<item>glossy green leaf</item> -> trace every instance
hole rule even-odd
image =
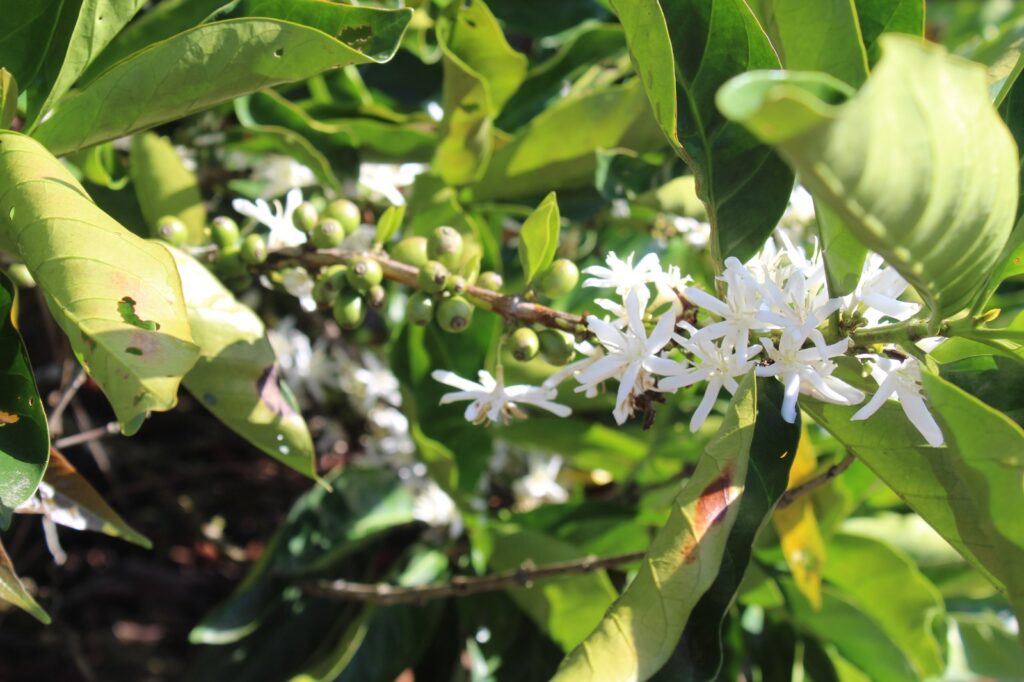
[[[942,597],[938,590],[919,570],[911,558],[885,543],[866,537],[840,533],[829,539],[828,549],[829,555],[825,568],[825,579],[840,589],[847,599],[877,621],[880,627],[911,661],[918,679],[940,677],[945,667],[942,642],[936,637],[936,626],[941,626],[945,610]]]
[[[903,35],[881,37],[883,56],[868,82],[851,100],[837,107],[809,90],[804,76],[795,81],[777,73],[750,73],[734,79],[719,92],[718,104],[730,119],[741,122],[765,141],[775,144],[817,199],[831,206],[864,245],[883,255],[927,299],[933,318],[947,317],[969,305],[985,285],[991,268],[998,262],[1012,229],[1018,192],[1018,163],[1012,137],[989,100],[984,68],[947,55],[943,49]]]
[[[705,203],[712,228],[712,248],[718,260],[731,255],[745,260],[760,248],[783,213],[793,185],[793,175],[771,149],[760,143],[740,125],[723,117],[715,106],[715,92],[730,78],[751,69],[775,69],[781,66],[771,44],[744,0],[660,0],[653,2],[613,0],[639,73],[656,118],[675,150],[687,161],[698,181],[698,194]]]
[[[43,476],[48,461],[50,446],[46,415],[35,382],[29,357],[16,325],[15,312],[15,288],[6,275],[0,274],[0,357],[3,361],[0,377],[0,528],[6,528],[14,509],[31,498]]]
[[[130,174],[138,201],[148,225],[150,236],[157,236],[158,221],[167,216],[176,216],[188,227],[188,244],[203,244],[207,215],[195,174],[186,168],[171,142],[167,138],[148,132],[136,135],[132,138],[130,157]]]
[[[6,68],[0,68],[0,129],[6,129],[10,127],[17,114],[17,109],[19,92],[17,82],[13,75]]]
[[[4,21],[0,28],[0,64],[14,75],[24,89],[33,81],[47,55],[47,50],[60,23],[62,7],[66,0],[40,0],[36,2],[16,2],[6,3],[4,7]]]
[[[857,408],[822,404],[812,400],[802,400],[802,408],[879,476],[882,480],[996,586],[1005,591],[1016,612],[1024,612],[1024,529],[1013,510],[1019,508],[1021,472],[1024,468],[1024,432],[1016,423],[953,385],[929,373],[924,373],[924,390],[930,410],[944,432],[946,443],[943,448],[929,448],[895,401],[890,401],[865,422],[851,422],[850,417]],[[848,380],[870,391],[874,386],[850,376]]]
[[[519,236],[518,251],[519,259],[527,282],[532,282],[535,277],[552,263],[557,249],[560,233],[560,214],[555,193],[551,191],[523,223]]]
[[[539,582],[532,586],[507,590],[508,595],[565,651],[571,651],[599,624],[606,610],[616,598],[617,593],[605,571],[598,571],[590,574],[570,576]],[[492,531],[493,549],[489,563],[495,571],[512,570],[529,560],[538,565],[581,559],[585,553],[571,544],[535,530],[526,528],[497,528]]]
[[[847,226],[843,220],[829,205],[815,201],[816,218],[830,296],[844,296],[853,292],[859,282],[863,267],[868,251]]]
[[[190,256],[171,248],[182,282],[193,338],[199,348],[200,358],[184,378],[184,385],[204,406],[226,425],[265,453],[310,478],[316,478],[315,451],[309,431],[292,394],[284,380],[261,319],[249,308],[235,299],[213,274]]]
[[[391,206],[387,208],[377,221],[376,229],[375,242],[376,246],[381,246],[385,244],[400,230],[406,211],[406,205],[398,206]]]
[[[111,143],[105,143],[81,151],[73,155],[70,160],[80,169],[86,182],[114,191],[118,191],[124,188],[129,182],[128,171]]]
[[[0,600],[8,602],[26,611],[43,624],[50,624],[51,620],[49,616],[35,600],[25,587],[16,573],[13,565],[1,541],[0,544]]]
[[[238,151],[248,154],[277,154],[284,155],[309,168],[320,183],[340,193],[341,184],[324,153],[303,135],[287,127],[273,125],[247,124],[241,131],[240,139],[228,143],[227,148],[234,151]],[[242,98],[235,101],[237,109]]]
[[[693,474],[682,487],[673,503],[669,518],[654,538],[636,577],[612,606],[596,630],[565,659],[553,679],[562,682],[579,680],[624,681],[649,679],[669,659],[694,609],[716,580],[731,531],[739,513],[755,430],[756,402],[755,380],[752,372],[743,381],[736,393],[719,431],[708,445]]]
[[[868,76],[868,58],[860,28],[855,0],[762,0],[761,4],[765,27],[778,49],[782,64],[786,69],[824,72],[854,87],[859,87]]]
[[[113,66],[82,89],[68,94],[56,107],[53,114],[35,130],[33,135],[58,155],[138,131],[197,112],[234,97],[280,83],[305,79],[325,70],[345,65],[386,61],[392,56],[412,12],[407,10],[379,10],[331,4],[331,16],[316,28],[272,18],[238,18],[201,25],[154,44]]]
[[[58,524],[78,530],[89,530],[120,538],[148,549],[152,548],[152,543],[126,523],[109,505],[95,489],[60,452],[52,449],[50,462],[36,496],[18,509],[18,513],[40,514]]]
[[[43,290],[52,315],[68,337],[76,356],[107,396],[126,435],[136,432],[148,412],[169,410],[176,404],[178,385],[199,354],[192,341],[180,281],[172,256],[161,246],[138,238],[99,209],[65,168],[40,143],[18,133],[0,132],[0,229],[0,244],[19,255]]]
[[[482,179],[472,187],[475,197],[481,199],[515,199],[540,196],[550,191],[590,187],[593,183],[596,164],[595,149],[626,148],[641,152],[664,148],[665,140],[652,116],[640,83],[634,80],[624,85],[611,87],[573,98],[566,98],[537,116],[527,125],[518,131],[514,138],[495,152]]]
[[[144,4],[146,0],[80,0],[73,2],[63,2],[60,24],[55,32],[35,80],[30,84],[35,96],[29,98],[27,123],[29,131],[37,122],[71,87],[92,61],[134,16]]]
[[[878,38],[885,33],[904,33],[923,38],[925,31],[925,0],[855,0],[856,12],[862,38],[867,50],[869,61],[872,67],[878,62],[881,56],[881,49]]]
[[[723,652],[723,625],[726,615],[733,605],[750,562],[752,549],[761,531],[770,520],[775,506],[788,487],[789,473],[796,457],[801,434],[800,420],[791,425],[781,418],[783,390],[779,381],[762,379],[757,381],[756,416],[752,440],[749,444],[749,459],[736,519],[729,533],[722,559],[713,583],[694,606],[677,647],[679,664],[672,669],[687,680],[714,680],[722,664]]]

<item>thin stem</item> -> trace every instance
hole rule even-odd
[[[780,509],[789,506],[800,497],[809,493],[831,481],[843,473],[851,466],[855,459],[853,452],[848,450],[846,456],[838,463],[830,467],[822,474],[786,491],[780,499],[776,508]]]
[[[48,418],[48,423],[51,433],[55,435],[62,433],[62,423],[61,419],[64,412],[81,387],[85,384],[88,378],[83,368],[78,367],[76,372],[72,379],[64,389],[56,405],[55,405]]]
[[[945,323],[941,324],[939,328],[934,334],[929,330],[927,321],[913,320],[865,329],[857,329],[849,334],[855,346],[864,346],[882,343],[913,343],[929,336],[938,335],[948,335],[949,325]]]
[[[333,599],[381,604],[413,603],[453,597],[462,597],[485,592],[497,591],[515,587],[531,587],[535,581],[588,572],[642,560],[644,552],[633,553],[606,557],[589,556],[578,560],[535,566],[529,560],[516,569],[480,576],[456,576],[446,583],[409,587],[404,587],[383,583],[359,583],[342,580],[326,581],[313,581],[303,584],[303,590],[309,595]]]
[[[469,300],[476,306],[496,313],[507,319],[536,324],[577,334],[587,333],[586,323],[583,317],[524,300],[520,297],[506,295],[471,285],[467,285],[464,292]],[[274,267],[291,263],[301,264],[308,267],[319,267],[337,264],[347,264],[357,257],[370,257],[381,265],[385,278],[414,289],[419,289],[419,268],[391,259],[385,253],[336,249],[324,249],[313,251],[298,249],[281,249],[270,254],[267,265]]]
[[[118,422],[114,421],[99,427],[58,439],[53,443],[53,447],[57,449],[63,449],[77,445],[94,441],[115,434],[119,433],[119,426]]]

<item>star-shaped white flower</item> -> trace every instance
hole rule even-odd
[[[404,205],[406,201],[401,189],[413,184],[417,176],[426,170],[426,165],[418,163],[395,164],[361,163],[359,170],[358,184],[369,193],[384,199],[394,206]]]
[[[607,266],[596,265],[585,268],[582,272],[592,276],[583,281],[583,287],[614,288],[617,294],[625,300],[630,293],[635,293],[642,307],[646,305],[650,297],[648,285],[661,275],[662,271],[657,254],[652,253],[646,254],[634,267],[633,260],[636,254],[630,253],[626,260],[619,259],[614,252],[609,252],[606,261]]]
[[[288,192],[283,207],[279,200],[273,199],[272,205],[263,199],[257,199],[253,202],[245,199],[237,198],[232,201],[232,207],[237,213],[253,219],[270,229],[267,237],[268,249],[298,246],[305,243],[307,239],[307,235],[293,225],[292,219],[294,212],[303,200],[302,191],[296,187]]]
[[[574,349],[584,357],[566,365],[546,379],[542,384],[543,388],[554,389],[569,377],[577,377],[579,373],[585,370],[599,360],[604,357],[604,349],[600,346],[594,346],[588,342],[584,341],[576,344]],[[589,398],[597,397],[597,385],[593,385],[585,391],[585,396]]]
[[[615,378],[620,382],[613,414],[618,424],[622,424],[632,415],[636,396],[654,387],[654,381],[651,376],[654,366],[659,359],[657,355],[671,339],[675,320],[675,314],[667,313],[660,318],[649,337],[642,321],[643,309],[636,291],[631,291],[626,298],[628,325],[622,330],[593,316],[587,318],[588,326],[605,350],[605,355],[576,376],[581,385],[578,391],[590,390],[608,379]]]
[[[797,414],[797,398],[799,393],[804,393],[823,401],[846,405],[859,404],[865,397],[862,392],[832,375],[837,365],[828,359],[846,353],[850,339],[845,339],[825,347],[826,355],[823,359],[818,348],[802,348],[804,338],[783,332],[777,349],[769,338],[760,338],[761,343],[772,364],[756,368],[757,376],[778,376],[785,386],[785,395],[782,406],[782,415],[785,421],[794,424]]]
[[[857,412],[852,416],[850,420],[863,420],[874,414],[892,395],[900,403],[905,414],[910,421],[932,447],[938,447],[944,444],[944,437],[938,424],[928,409],[922,394],[921,373],[918,361],[911,357],[901,360],[877,356],[868,356],[872,377],[879,386],[874,396]]]
[[[569,496],[568,491],[558,483],[557,478],[563,463],[563,458],[557,454],[547,459],[537,456],[529,456],[529,467],[527,475],[513,482],[513,489],[516,499],[517,507],[525,511],[536,507],[544,503],[551,503],[558,504],[566,502]]]
[[[281,285],[288,293],[298,299],[303,309],[310,312],[316,310],[317,305],[312,295],[315,281],[305,268],[293,267],[280,270]]]
[[[469,381],[449,371],[435,370],[431,375],[436,381],[460,390],[443,395],[440,400],[441,405],[462,401],[471,401],[464,414],[467,421],[478,424],[486,422],[508,424],[512,418],[524,418],[528,416],[519,408],[519,404],[533,405],[561,417],[568,417],[571,413],[571,408],[554,402],[556,391],[552,388],[523,385],[505,386],[500,367],[497,379],[488,372],[481,369],[478,374],[479,383]]]
[[[724,301],[696,287],[687,287],[684,294],[688,300],[722,319],[708,325],[701,330],[702,336],[708,340],[727,338],[741,353],[745,352],[748,336],[751,331],[767,329],[771,326],[760,319],[760,314],[764,307],[764,298],[763,285],[735,258],[730,257],[725,260],[725,268],[719,279],[727,284]]]
[[[850,315],[863,306],[862,314],[865,318],[867,327],[879,326],[883,317],[889,317],[899,321],[904,321],[914,316],[920,309],[920,304],[898,300],[908,287],[908,283],[895,268],[888,266],[880,255],[870,252],[865,260],[860,279],[854,292],[844,298],[844,307]]]

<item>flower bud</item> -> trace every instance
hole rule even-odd
[[[572,335],[564,331],[552,329],[545,329],[539,333],[538,337],[540,346],[540,351],[544,359],[551,364],[559,366],[567,364],[575,355],[575,340]]]
[[[427,262],[421,269],[419,275],[419,282],[421,290],[428,293],[438,293],[443,290],[447,282],[449,275],[448,269],[444,265],[437,261],[432,261]]]
[[[239,240],[239,229],[237,223],[231,218],[224,216],[217,216],[211,223],[211,234],[212,240],[221,250],[228,250],[236,248]]]
[[[536,356],[539,350],[539,341],[537,333],[528,327],[520,327],[511,334],[509,339],[512,355],[517,361],[524,362],[531,360]]]
[[[375,259],[363,256],[352,260],[348,268],[347,277],[349,284],[358,291],[364,293],[372,287],[381,283],[383,279],[383,272],[379,263]]]
[[[378,284],[369,288],[366,298],[370,306],[375,309],[379,309],[383,307],[386,297],[386,291],[382,285]]]
[[[407,306],[407,318],[409,322],[418,326],[426,326],[434,319],[435,303],[433,298],[422,292],[416,292],[409,298]]]
[[[335,301],[333,305],[333,316],[340,327],[347,330],[351,330],[361,325],[365,318],[366,314],[366,308],[363,300],[357,292],[349,290],[340,293]]]
[[[249,234],[242,242],[240,250],[240,256],[242,261],[249,265],[256,265],[266,262],[268,255],[267,244],[265,239],[261,235],[255,234]]]
[[[184,223],[178,218],[172,215],[160,217],[157,223],[157,236],[161,239],[176,247],[182,246],[186,243],[188,235],[188,230]]]
[[[307,201],[301,203],[293,213],[292,220],[295,227],[306,234],[311,234],[315,228],[319,220],[319,215],[317,210],[312,203]]]
[[[339,246],[343,241],[346,235],[345,231],[342,225],[338,220],[331,218],[324,218],[318,222],[311,235],[311,241],[314,247],[319,249],[334,248]]]
[[[537,283],[537,290],[543,297],[554,299],[567,294],[575,288],[579,279],[579,270],[575,263],[567,259],[557,259],[539,277]]]
[[[453,296],[441,301],[437,308],[436,318],[439,326],[445,331],[455,333],[463,332],[470,324],[474,310],[471,303],[461,296]]]
[[[455,228],[448,226],[442,226],[435,229],[428,240],[428,254],[431,258],[439,261],[448,268],[455,268],[461,260],[463,249],[463,237]]]
[[[503,278],[499,273],[492,271],[485,271],[480,274],[476,281],[476,286],[488,290],[498,292],[501,290],[504,284]]]
[[[350,200],[344,199],[339,199],[329,203],[324,212],[324,217],[328,217],[338,221],[346,234],[351,234],[360,226],[362,218],[361,212],[358,206]]]
[[[428,262],[427,247],[428,241],[426,237],[420,236],[412,236],[401,239],[391,250],[391,257],[398,261],[414,267],[421,268]]]

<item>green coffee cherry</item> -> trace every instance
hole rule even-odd
[[[564,331],[552,329],[545,329],[538,334],[541,354],[548,363],[555,365],[565,365],[575,356],[575,340],[572,335]]]
[[[447,284],[449,290],[453,293],[458,294],[462,293],[466,290],[467,284],[466,280],[462,276],[456,275],[450,278]]]
[[[391,251],[391,257],[398,261],[417,268],[422,268],[429,260],[427,252],[428,241],[426,237],[420,236],[413,236],[404,238],[397,243]]]
[[[372,308],[379,309],[383,307],[386,299],[386,290],[381,284],[370,287],[366,295],[367,301]]]
[[[439,293],[444,289],[449,277],[449,271],[444,265],[437,261],[428,261],[421,269],[419,275],[419,282],[421,290],[428,293]]]
[[[312,295],[315,301],[320,305],[327,306],[332,305],[340,292],[347,288],[348,284],[346,275],[348,268],[344,265],[333,265],[322,270],[315,280]]]
[[[224,216],[217,216],[211,223],[211,234],[212,240],[221,250],[229,250],[237,247],[239,239],[239,229],[237,223],[231,218]]]
[[[314,230],[320,218],[316,207],[311,203],[307,201],[300,204],[293,213],[292,220],[295,227],[307,234],[311,234]]]
[[[256,265],[266,262],[268,255],[267,244],[265,239],[261,235],[255,234],[250,234],[243,239],[240,249],[240,256],[242,261],[249,265]]]
[[[246,291],[253,285],[254,281],[253,277],[248,272],[244,272],[238,275],[235,275],[225,279],[224,284],[232,291],[236,293]]]
[[[312,245],[319,249],[334,248],[340,246],[346,235],[345,230],[342,225],[338,220],[331,218],[324,218],[318,222],[312,233],[311,238]]]
[[[178,218],[172,215],[168,215],[160,218],[157,222],[157,236],[161,239],[177,247],[183,246],[186,242],[188,237],[188,230],[184,223]]]
[[[334,303],[332,312],[336,321],[343,329],[350,330],[354,329],[362,324],[366,316],[366,307],[363,300],[357,292],[349,290],[340,293]]]
[[[437,308],[436,320],[439,326],[445,331],[453,333],[461,333],[467,329],[472,320],[474,309],[471,303],[461,296],[453,296],[441,301]]]
[[[215,273],[224,281],[247,274],[246,265],[242,262],[239,250],[236,248],[220,251],[214,259],[213,266]]]
[[[485,271],[479,275],[476,281],[476,286],[488,290],[498,292],[501,290],[504,284],[503,278],[499,273],[492,271]]]
[[[329,203],[324,212],[324,217],[328,217],[338,221],[342,226],[346,234],[351,234],[358,228],[361,223],[362,215],[358,206],[350,200],[344,199],[339,199]]]
[[[455,268],[461,260],[463,249],[463,237],[454,227],[442,226],[435,229],[428,240],[428,253],[429,257],[440,262],[447,267],[451,269]]]
[[[353,259],[349,265],[347,273],[347,278],[350,285],[358,291],[363,293],[367,292],[370,288],[381,283],[383,279],[383,272],[379,263],[375,260],[368,257],[362,256]]]
[[[509,340],[511,351],[513,356],[517,361],[524,362],[531,360],[537,355],[540,346],[537,333],[528,327],[520,327],[510,335]]]
[[[579,270],[575,263],[567,259],[557,259],[538,278],[537,289],[540,294],[548,298],[558,298],[572,291],[577,285],[579,278]]]
[[[412,323],[418,326],[426,326],[434,319],[435,303],[433,298],[422,292],[416,292],[409,298],[407,306],[407,320]]]

